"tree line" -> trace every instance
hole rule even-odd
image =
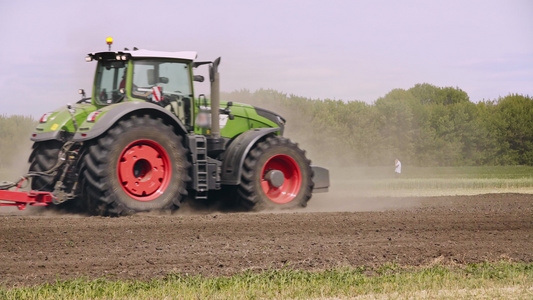
[[[467,93],[457,87],[439,87],[425,83],[416,85],[409,89],[395,89],[371,104],[359,101],[349,101],[308,99],[271,90],[260,90],[253,92],[243,90],[224,94],[222,99],[248,103],[278,112],[287,119],[287,137],[300,142],[302,148],[307,149],[311,158],[316,157],[343,165],[391,165],[395,158],[414,166],[466,166],[489,165],[533,165],[533,99],[528,96],[513,94],[493,100],[486,100],[475,103],[471,102]]]

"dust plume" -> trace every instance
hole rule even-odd
[[[328,193],[314,193],[305,210],[307,212],[351,212],[374,211],[383,211],[390,210],[407,209],[419,206],[421,202],[420,198],[403,197],[399,195],[382,196],[380,192],[380,187],[372,185],[371,183],[358,173],[358,167],[344,168],[336,166],[330,169],[330,187]]]
[[[11,147],[11,153],[3,154],[11,158],[4,163],[5,167],[0,170],[0,181],[5,181],[16,182],[28,172],[29,166],[28,159],[31,153],[33,142],[29,141],[28,135],[20,138],[17,144]],[[28,207],[24,210],[20,210],[15,207],[2,206],[0,209],[0,215],[28,215],[37,212],[41,208],[33,207]],[[27,180],[22,186],[22,190],[30,190],[29,183]]]
[[[394,178],[394,158],[391,157],[390,167],[369,167],[365,158],[353,153],[350,149],[338,143],[346,133],[340,130],[333,131],[314,120],[311,113],[303,111],[298,105],[298,97],[285,95],[271,90],[260,90],[253,93],[244,90],[236,92],[224,94],[225,100],[246,103],[276,112],[286,119],[284,136],[295,142],[306,151],[306,156],[316,165],[329,169],[330,175],[330,187],[328,193],[315,193],[309,202],[308,207],[301,212],[331,212],[354,211],[377,211],[409,208],[417,205],[419,200],[402,197],[396,197],[396,195],[376,196],[380,194],[380,187],[372,184],[376,181]]]

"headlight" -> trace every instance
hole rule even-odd
[[[52,112],[48,112],[46,113],[41,117],[40,122],[41,123],[46,123],[50,118],[50,116],[54,113]]]
[[[102,112],[100,111],[95,111],[91,113],[87,116],[87,117],[86,121],[89,122],[95,122],[96,117]]]

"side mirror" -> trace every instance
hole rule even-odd
[[[86,93],[85,93],[84,89],[79,89],[78,93],[83,97],[81,98],[85,98],[86,97]]]
[[[199,82],[204,82],[205,79],[204,76],[200,75],[194,75],[193,80]]]
[[[205,110],[207,107],[207,100],[205,94],[200,94],[198,97],[198,105],[199,109],[203,104]]]

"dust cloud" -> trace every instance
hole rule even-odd
[[[2,150],[0,154],[0,181],[16,181],[28,172],[29,166],[28,159],[32,151],[33,142],[29,139],[34,128],[31,123],[17,126],[17,131],[12,133],[15,136],[8,138],[9,142],[1,141],[8,144],[2,144]]]
[[[31,153],[33,142],[27,138],[23,139],[21,138],[20,142],[12,148],[13,152],[8,154],[11,159],[7,162],[6,167],[0,170],[0,181],[16,182],[28,172],[29,166],[28,159]],[[24,210],[20,210],[16,207],[2,206],[0,208],[0,215],[31,215],[41,210],[43,208],[32,207],[28,207]],[[22,190],[28,191],[30,189],[28,180],[22,184]]]
[[[314,193],[308,204],[304,212],[354,212],[377,211],[408,209],[418,207],[421,203],[421,198],[399,197],[387,197],[374,195],[376,191],[374,187],[364,187],[363,184],[360,184],[357,178],[343,178],[336,173],[337,169],[330,169],[330,187],[328,193]]]
[[[400,197],[399,195],[375,196],[380,194],[379,187],[372,184],[376,181],[394,178],[394,158],[391,159],[390,168],[384,167],[368,167],[365,163],[365,159],[360,157],[355,158],[349,149],[339,149],[338,141],[341,137],[339,132],[329,131],[325,135],[322,129],[311,116],[295,108],[276,100],[279,94],[272,90],[272,99],[265,101],[261,98],[269,96],[269,91],[263,91],[257,96],[247,91],[242,91],[223,95],[230,100],[249,104],[270,110],[283,116],[286,120],[284,136],[297,143],[300,148],[305,150],[307,158],[311,160],[312,164],[330,169],[330,187],[328,193],[315,193],[305,209],[300,212],[332,212],[379,211],[395,209],[407,209],[419,205],[420,200],[416,198]]]

